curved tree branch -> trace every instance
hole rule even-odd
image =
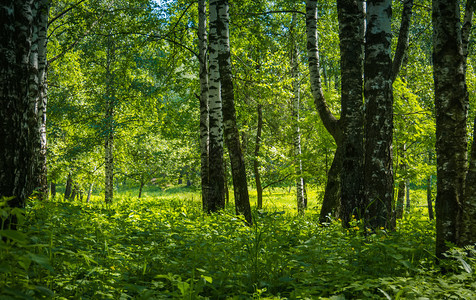
[[[324,97],[320,78],[319,63],[319,54],[317,28],[317,0],[306,0],[306,21],[307,43],[307,47],[310,75],[311,88],[316,108],[325,127],[337,142],[341,140],[341,131],[339,127],[339,121],[330,110]]]
[[[413,4],[413,0],[405,0],[401,18],[400,32],[399,33],[396,50],[392,65],[392,82],[395,81],[401,68],[402,64],[404,58],[409,45],[409,30],[411,21]]]

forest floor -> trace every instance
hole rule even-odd
[[[435,266],[434,247],[435,223],[429,220],[426,208],[416,205],[398,221],[396,231],[388,232],[383,229],[369,233],[358,221],[354,221],[351,228],[343,229],[337,219],[324,226],[318,225],[317,192],[311,193],[309,208],[304,217],[297,216],[292,194],[286,189],[277,189],[264,195],[264,210],[253,210],[254,226],[248,226],[235,214],[232,205],[219,214],[207,215],[201,212],[200,193],[181,188],[162,192],[146,192],[143,198],[137,199],[135,190],[120,192],[114,204],[106,207],[97,195],[90,203],[66,202],[59,199],[40,203],[33,199],[25,211],[10,211],[0,204],[0,217],[4,218],[9,214],[18,214],[22,223],[20,231],[0,230],[0,253],[0,299],[311,299],[476,299],[476,251],[453,248],[447,261]],[[443,265],[446,273],[440,272]]]

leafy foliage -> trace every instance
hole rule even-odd
[[[416,209],[399,222],[396,232],[377,231],[367,233],[358,222],[354,221],[350,229],[343,229],[337,219],[326,226],[319,225],[317,215],[310,213],[304,218],[281,210],[285,202],[277,203],[273,209],[254,211],[255,225],[249,228],[230,208],[218,214],[206,215],[202,213],[198,195],[182,189],[175,193],[165,192],[141,199],[125,196],[108,208],[95,201],[88,204],[65,202],[32,203],[23,213],[27,215],[21,231],[15,232],[5,229],[0,232],[3,239],[0,243],[0,297],[7,299],[51,298],[56,299],[155,299],[172,298],[195,299],[289,298],[336,299],[440,299],[469,299],[476,295],[474,249],[453,249],[448,255],[452,258],[446,262],[445,270],[453,270],[444,275],[434,263],[434,222],[428,221],[422,210]],[[14,212],[3,206],[0,210],[3,219]]]

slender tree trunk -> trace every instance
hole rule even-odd
[[[290,63],[291,67],[292,87],[293,92],[292,103],[292,121],[294,129],[293,143],[294,151],[294,157],[296,188],[296,197],[298,214],[303,215],[306,208],[307,198],[305,193],[302,163],[301,156],[302,152],[301,147],[301,136],[299,122],[300,98],[299,75],[299,63],[298,50],[296,45],[294,28],[296,20],[296,14],[294,13],[292,17],[292,24],[290,29],[291,41],[291,56]]]
[[[199,29],[198,33],[199,45],[199,62],[200,68],[199,72],[200,82],[200,95],[199,99],[200,105],[200,142],[201,164],[201,170],[202,204],[204,212],[208,210],[209,180],[209,168],[208,164],[209,156],[209,121],[208,100],[209,96],[208,87],[207,40],[207,33],[206,29],[207,25],[206,8],[206,0],[199,0],[198,4],[199,20]]]
[[[115,59],[115,50],[111,35],[109,34],[107,42],[107,51],[106,74],[106,105],[104,121],[105,125],[105,145],[104,143],[105,151],[105,203],[108,204],[112,203],[114,194],[113,195],[114,173],[114,158],[113,154],[114,142],[114,113],[115,105],[114,80],[113,63]]]
[[[410,189],[410,182],[407,178],[405,183],[406,187],[406,202],[405,209],[408,213],[410,211],[411,207]]]
[[[88,191],[87,200],[86,198],[86,203],[89,203],[90,202],[93,189],[94,183],[90,183]]]
[[[234,93],[231,68],[231,61],[229,37],[229,11],[228,0],[217,0],[218,24],[218,55],[220,79],[222,89],[223,111],[223,118],[225,139],[230,156],[234,190],[236,213],[244,216],[248,224],[252,224],[252,220],[244,159],[243,154],[241,149],[240,138],[236,122],[236,114],[234,104]]]
[[[404,205],[405,195],[406,186],[405,181],[406,180],[402,179],[398,182],[397,194],[396,209],[395,215],[396,213],[396,219],[401,219],[403,216]]]
[[[459,0],[434,0],[432,17],[433,23],[433,55],[436,115],[436,143],[437,165],[437,193],[435,210],[436,216],[436,254],[437,258],[444,258],[443,253],[448,250],[447,241],[458,245],[459,241],[461,208],[463,203],[464,182],[467,168],[467,140],[466,124],[468,107],[465,80],[461,30],[459,26],[460,22]]]
[[[427,204],[429,216],[429,219],[432,220],[434,219],[433,207],[432,202],[431,182],[431,176],[428,176],[427,179]]]
[[[71,172],[67,174],[68,175],[65,188],[64,196],[64,200],[69,200],[71,196],[73,182]]]
[[[391,228],[393,195],[393,162],[392,158],[393,120],[392,71],[391,46],[392,35],[391,30],[391,0],[376,1],[378,0],[367,1],[367,21],[364,68],[365,77],[366,119],[365,144],[365,164],[364,179],[366,187],[365,194],[367,203],[366,207],[365,218],[371,228],[377,228],[382,227]]]
[[[38,85],[37,116],[40,140],[39,147],[37,151],[36,184],[39,200],[48,200],[47,164],[46,151],[47,153],[46,126],[47,89],[47,38],[48,18],[50,2],[49,0],[40,0],[38,3],[38,15],[37,19],[38,25],[37,45],[38,65]]]
[[[143,189],[143,188],[145,184],[144,176],[142,174],[141,178],[139,191],[138,198],[140,199],[142,195]]]
[[[364,210],[363,163],[364,159],[363,138],[364,133],[363,104],[363,80],[362,75],[363,71],[364,41],[364,22],[363,1],[349,0],[338,0],[337,4],[339,24],[339,30],[341,61],[341,102],[342,106],[341,121],[343,136],[341,148],[342,152],[341,191],[341,218],[344,226],[348,226],[352,216],[360,218]]]
[[[322,90],[320,75],[319,54],[317,28],[317,0],[306,0],[306,24],[307,46],[308,59],[311,89],[315,105],[321,119],[326,129],[334,139],[338,150],[342,142],[342,130],[339,122],[329,109]],[[337,211],[340,203],[340,173],[342,165],[342,154],[336,150],[333,163],[330,171],[329,172],[327,184],[320,215],[320,222],[327,222],[327,215],[333,211]]]
[[[50,185],[50,191],[51,197],[53,200],[56,196],[56,184],[55,182],[51,182]]]
[[[223,154],[223,118],[221,92],[220,74],[218,60],[218,33],[217,29],[218,23],[217,4],[217,0],[209,0],[209,17],[210,27],[209,38],[209,68],[210,72],[209,79],[209,100],[208,104],[209,110],[209,177],[208,211],[209,212],[215,212],[225,207],[225,180]]]
[[[253,166],[257,193],[257,209],[262,209],[263,201],[263,189],[261,183],[259,168],[259,154],[261,142],[262,128],[263,124],[262,109],[262,105],[258,103],[257,110],[258,120],[257,125],[257,129],[255,146]]]

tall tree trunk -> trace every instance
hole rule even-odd
[[[199,60],[200,94],[199,98],[200,106],[200,142],[201,164],[201,172],[202,202],[203,210],[207,211],[208,207],[209,179],[209,168],[208,164],[209,154],[209,124],[208,97],[209,99],[207,52],[207,35],[206,26],[207,22],[206,11],[206,0],[199,0],[198,4],[199,20],[199,28],[198,32],[199,46]]]
[[[105,149],[105,203],[108,204],[112,203],[113,199],[114,169],[114,158],[113,154],[114,142],[114,113],[116,98],[115,100],[114,85],[114,80],[115,82],[113,67],[113,63],[115,59],[115,53],[114,44],[112,40],[112,36],[108,34],[107,41],[106,84],[106,104],[104,120],[105,126],[104,131],[105,137],[105,141],[104,145]]]
[[[217,28],[218,24],[217,4],[217,0],[209,0],[209,20],[210,24],[209,41],[209,68],[210,72],[209,77],[209,100],[208,104],[209,110],[209,159],[208,163],[209,171],[209,186],[208,203],[207,212],[215,212],[225,207],[225,180],[223,154],[223,117],[221,91],[220,74],[218,60],[218,32]]]
[[[145,184],[145,180],[143,175],[141,175],[140,184],[139,192],[138,196],[139,200],[142,196],[143,188]]]
[[[36,152],[37,153],[36,182],[36,186],[38,193],[39,200],[48,200],[47,161],[46,155],[47,150],[46,129],[47,88],[47,39],[48,17],[50,4],[50,0],[40,0],[38,3],[38,18],[37,16],[38,31],[36,45],[37,43],[38,71],[38,95],[36,115],[37,116],[40,140],[39,147]]]
[[[469,166],[466,177],[465,188],[465,195],[463,203],[461,226],[460,227],[460,245],[468,245],[476,243],[476,140],[474,136],[476,131],[476,118],[474,118],[473,129],[473,139],[471,145],[470,157],[469,162]],[[472,27],[473,7],[469,0],[467,0],[462,31],[462,42],[464,61],[464,66],[466,71],[466,65],[468,53],[469,39]],[[469,97],[468,92],[465,97]],[[469,102],[469,98],[465,101]]]
[[[340,172],[341,180],[341,211],[340,215],[344,226],[348,226],[353,214],[358,219],[364,211],[363,164],[364,159],[363,138],[364,133],[363,104],[363,80],[362,75],[363,71],[364,41],[364,22],[363,1],[349,0],[338,0],[337,4],[339,24],[339,30],[341,61],[341,103],[342,107],[341,120],[341,126],[343,133],[342,146],[342,171]]]
[[[364,93],[366,101],[365,129],[365,165],[364,172],[366,207],[365,218],[371,228],[377,228],[381,227],[392,228],[392,206],[394,194],[393,187],[393,161],[392,157],[393,121],[392,71],[391,44],[392,37],[391,28],[391,0],[376,1],[378,0],[367,1],[367,22],[364,65],[365,83]]]
[[[44,12],[39,10],[38,1],[3,1],[0,5],[0,38],[2,42],[0,49],[0,80],[1,84],[0,95],[0,197],[14,197],[7,203],[13,207],[24,207],[26,199],[31,195],[37,184],[36,171],[38,163],[37,152],[41,145],[41,140],[37,109],[40,99],[38,83],[38,57],[30,54],[38,51],[38,40],[33,33],[38,33],[38,20]],[[12,219],[6,222],[12,222],[11,227],[15,228],[16,220]]]
[[[296,20],[296,14],[293,13],[290,31],[291,39],[291,54],[290,59],[292,83],[293,96],[291,100],[292,104],[292,121],[294,134],[293,137],[294,157],[296,188],[296,197],[298,214],[303,215],[306,208],[307,201],[307,197],[305,193],[303,172],[301,156],[302,152],[301,147],[301,136],[299,122],[300,117],[299,113],[300,107],[300,98],[299,75],[299,63],[298,50],[296,45],[294,28]]]
[[[229,9],[228,0],[217,0],[218,24],[218,31],[219,42],[218,55],[220,79],[222,90],[223,112],[224,131],[226,144],[230,155],[235,201],[236,213],[244,216],[248,224],[252,224],[252,220],[246,174],[244,159],[243,154],[241,149],[240,138],[236,122],[236,115],[234,103],[234,93],[232,77],[230,48],[229,37]]]
[[[443,253],[448,250],[447,241],[458,245],[459,239],[461,209],[463,204],[464,183],[467,167],[467,140],[466,124],[468,107],[465,80],[461,30],[460,25],[460,19],[459,0],[434,0],[432,17],[433,25],[433,55],[436,115],[436,143],[437,165],[437,191],[435,211],[436,215],[436,254],[437,258],[444,258]]]
[[[257,126],[256,140],[255,144],[254,157],[253,165],[257,195],[257,209],[261,209],[263,204],[263,189],[261,183],[259,168],[259,154],[261,142],[262,128],[263,124],[262,109],[262,105],[258,103],[257,109],[257,113],[258,117]]]
[[[311,89],[315,105],[321,119],[326,129],[335,140],[338,150],[342,142],[342,132],[339,121],[332,113],[329,108],[325,99],[322,89],[320,74],[319,54],[317,28],[317,0],[306,0],[306,24],[307,46],[308,59]],[[336,158],[341,158],[336,149],[332,166],[335,166],[334,170],[330,171],[329,174],[321,212],[321,216],[320,220],[326,222],[326,217],[330,211],[336,211],[340,201],[340,174],[342,163]],[[330,177],[332,172],[333,177]]]

